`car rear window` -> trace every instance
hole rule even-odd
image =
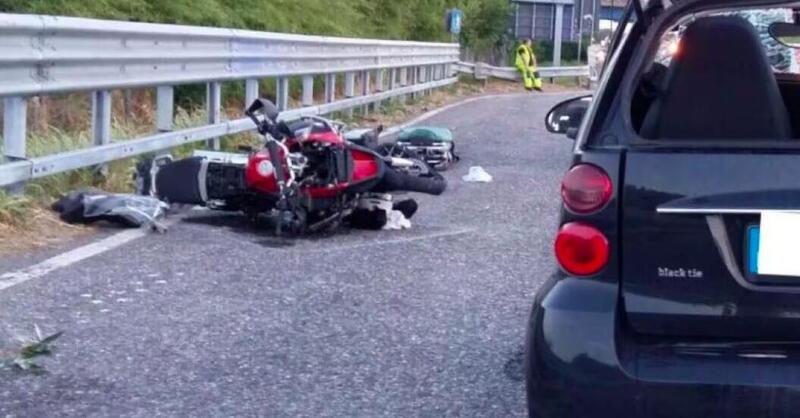
[[[800,48],[791,47],[778,41],[771,32],[771,25],[777,22],[788,23],[800,22],[797,13],[790,8],[768,8],[705,13],[689,16],[667,30],[661,35],[657,50],[650,63],[639,76],[630,111],[633,128],[645,142],[664,141],[688,144],[697,140],[707,143],[732,140],[740,142],[758,140],[762,143],[775,139],[785,143],[800,143],[785,139],[800,139]],[[708,114],[707,121],[697,114]],[[687,36],[687,28],[692,28],[691,35]],[[682,102],[681,107],[675,104],[678,99]],[[764,50],[766,62],[759,50]],[[683,60],[679,65],[678,56]],[[746,29],[752,25],[753,31]]]
[[[741,17],[748,21],[756,29],[773,69],[777,73],[787,73],[800,74],[800,50],[786,46],[777,41],[770,33],[769,28],[772,23],[779,22],[793,23],[793,10],[788,8],[773,8],[771,9],[747,10],[713,13],[712,16],[728,15]],[[681,35],[685,29],[693,20],[692,19],[674,27],[662,36],[659,49],[654,61],[665,66],[669,66],[673,55],[679,48]]]

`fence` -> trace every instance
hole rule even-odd
[[[226,29],[124,22],[48,16],[0,14],[0,96],[4,100],[3,152],[6,163],[0,163],[0,186],[6,186],[57,173],[101,164],[198,141],[211,140],[214,148],[219,148],[219,137],[251,130],[253,126],[248,119],[222,121],[221,95],[222,81],[244,80],[247,103],[258,97],[260,80],[275,77],[277,87],[276,102],[286,118],[343,111],[400,96],[411,95],[456,83],[454,68],[459,56],[459,44],[388,41],[281,34]],[[26,126],[27,100],[32,96],[57,94],[67,92],[88,92],[92,98],[92,129],[93,147],[35,158],[26,156]],[[111,142],[111,91],[120,89],[156,87],[156,122],[153,136]],[[206,83],[208,120],[205,126],[173,131],[174,85]],[[289,109],[289,79],[302,78],[302,108]],[[324,76],[324,103],[314,103],[314,76]],[[337,75],[343,75],[345,97],[337,100]]]

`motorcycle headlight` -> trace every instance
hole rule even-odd
[[[256,168],[259,175],[263,177],[271,177],[274,173],[274,167],[271,161],[265,160],[259,162]]]

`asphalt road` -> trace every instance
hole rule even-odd
[[[334,236],[292,240],[275,239],[268,231],[254,231],[237,216],[195,211],[178,220],[167,234],[149,236],[0,292],[0,340],[28,333],[36,323],[46,332],[65,330],[55,357],[45,362],[49,374],[38,376],[4,372],[0,377],[0,417],[111,417],[207,416],[232,417],[526,417],[521,361],[525,325],[534,293],[555,267],[550,247],[557,220],[559,179],[569,164],[572,141],[545,132],[542,122],[547,109],[566,95],[516,95],[478,101],[441,113],[425,123],[445,125],[454,130],[462,161],[448,173],[449,191],[437,198],[423,197],[412,230],[401,232],[342,231]],[[481,165],[495,178],[492,184],[469,184],[460,180],[471,165]],[[23,259],[0,260],[0,270],[36,261],[36,253]]]

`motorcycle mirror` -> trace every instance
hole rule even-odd
[[[247,110],[247,114],[254,115],[259,112],[263,113],[265,117],[274,122],[277,118],[279,114],[279,110],[277,108],[274,103],[266,99],[259,98],[254,101]]]
[[[383,126],[382,124],[378,126],[376,130],[377,134],[381,134],[384,130],[384,124]]]

